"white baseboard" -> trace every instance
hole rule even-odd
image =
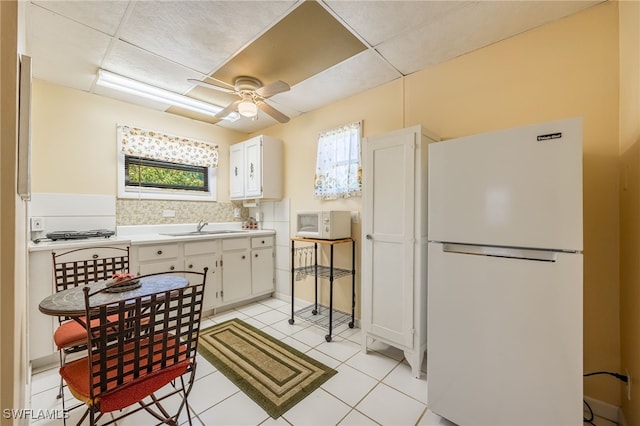
[[[619,420],[621,412],[620,407],[613,405],[597,399],[586,396],[585,395],[584,399],[589,405],[593,412],[594,416],[600,417],[620,424]]]

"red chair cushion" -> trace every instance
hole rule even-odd
[[[117,370],[111,370],[108,375],[107,382],[107,389],[101,392],[98,388],[94,390],[94,399],[91,401],[89,363],[87,357],[82,358],[68,363],[60,369],[60,373],[74,396],[88,405],[94,405],[103,413],[122,409],[139,401],[155,392],[176,378],[185,373],[191,361],[184,353],[179,356],[177,362],[172,358],[176,346],[169,346],[164,354],[168,357],[166,366],[162,368],[157,364],[150,373],[143,373],[137,378],[133,378],[133,365],[127,365],[123,375],[124,383],[118,386],[115,380],[110,380],[117,375]],[[138,354],[129,353],[123,357],[128,361],[137,355],[140,362],[140,372],[147,367],[147,355],[149,351],[148,338],[141,340],[143,347]],[[153,361],[159,361],[163,356],[161,349],[161,338],[157,335],[153,345]],[[110,358],[117,352],[113,349],[108,351],[108,367],[115,367],[117,363],[117,357]],[[133,349],[133,343],[125,345],[125,350]],[[100,381],[98,377],[93,379],[95,385]],[[97,364],[93,364],[95,372],[99,368]],[[94,354],[94,360],[97,360],[97,354]],[[184,345],[179,346],[184,350]]]
[[[70,320],[61,324],[54,332],[53,338],[58,350],[78,346],[86,345],[87,341],[87,331],[84,325],[75,320]],[[117,314],[108,317],[109,321],[117,321]],[[98,319],[91,321],[91,325],[94,326],[98,324]],[[84,316],[79,318],[82,323],[86,323],[86,319]]]

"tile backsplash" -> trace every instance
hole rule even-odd
[[[241,221],[247,218],[249,214],[247,208],[242,207],[242,202],[212,202],[190,201],[146,200],[116,199],[116,224],[120,226],[129,225],[162,224],[197,223],[200,219],[209,222],[226,222]],[[234,217],[234,208],[240,208],[241,218]]]

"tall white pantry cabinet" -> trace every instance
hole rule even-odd
[[[238,200],[243,199],[282,199],[282,141],[265,135],[260,135],[246,141],[230,146],[230,198]]]
[[[371,343],[377,340],[402,350],[412,369],[412,374],[419,378],[427,341],[427,176],[428,144],[439,140],[419,125],[363,139],[363,146],[362,287],[362,349],[366,353]]]

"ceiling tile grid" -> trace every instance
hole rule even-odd
[[[121,75],[224,107],[239,97],[195,85],[187,79],[204,79],[209,75],[230,84],[240,75],[250,75],[267,84],[280,79],[290,84],[291,90],[274,96],[266,101],[288,117],[293,117],[499,41],[597,4],[601,0],[544,1],[517,0],[513,1],[386,1],[298,0],[234,1],[210,0],[131,1],[93,0],[54,1],[31,0],[27,6],[26,53],[33,57],[33,73],[36,78],[155,109],[180,114],[246,133],[257,132],[278,122],[261,111],[256,119],[242,118],[234,122],[210,117],[195,117],[182,110],[96,86],[97,71],[103,68]]]

